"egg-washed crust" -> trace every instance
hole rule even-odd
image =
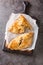
[[[30,30],[32,30],[32,26],[26,19],[23,15],[20,15],[14,22],[8,29],[8,31],[16,34],[23,33],[24,33],[27,28]]]
[[[12,50],[20,50],[28,48],[32,45],[33,39],[33,37],[34,33],[32,32],[28,32],[30,33],[25,33],[11,40],[7,46],[7,48],[8,48]]]

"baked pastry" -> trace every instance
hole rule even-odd
[[[19,36],[11,40],[7,46],[7,48],[11,49],[12,50],[20,50],[30,47],[32,44],[33,38],[33,34],[35,33],[32,32],[28,32],[30,33],[26,33],[22,34]]]
[[[31,25],[26,19],[23,15],[21,15],[17,18],[19,19],[16,19],[12,25],[8,28],[8,31],[16,34],[17,32],[17,34],[22,33],[24,33],[26,29],[32,30],[32,26]]]

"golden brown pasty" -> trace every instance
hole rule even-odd
[[[33,32],[28,32],[30,33],[25,33],[11,40],[9,44],[8,43],[7,48],[11,49],[12,50],[19,50],[24,49],[31,46],[32,45],[33,37]]]
[[[16,34],[17,32],[17,34],[20,33],[24,33],[27,28],[30,30],[32,30],[32,26],[31,25],[26,19],[23,15],[21,15],[17,18],[19,19],[16,19],[12,25],[8,28],[8,32],[9,31]]]

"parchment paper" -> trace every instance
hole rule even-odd
[[[33,28],[34,36],[32,46],[30,48],[22,49],[24,50],[28,49],[26,50],[31,50],[35,49],[35,47],[38,35],[38,29],[39,29],[36,23],[36,20],[31,17],[28,15],[20,13],[16,14],[12,13],[6,25],[5,34],[5,39],[7,43],[9,43],[11,39],[15,38],[17,36],[21,34],[14,34],[10,32],[8,32],[8,27],[12,25],[12,24],[21,14],[29,21]]]

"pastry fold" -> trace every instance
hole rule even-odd
[[[30,33],[26,33],[19,35],[21,36],[18,36],[10,41],[8,45],[7,44],[7,48],[11,49],[12,50],[20,50],[25,49],[31,47],[33,41],[33,37],[34,33],[32,32],[28,32]]]
[[[20,15],[14,22],[8,29],[8,31],[15,34],[23,33],[27,30],[26,29],[32,30],[32,26],[26,19],[23,15]]]

